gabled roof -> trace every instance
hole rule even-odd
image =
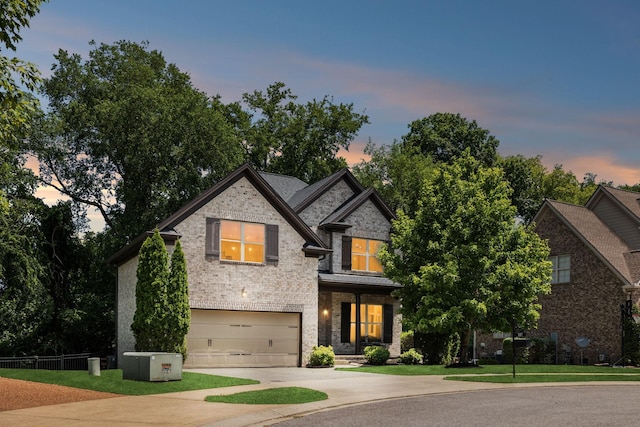
[[[306,241],[304,249],[313,255],[331,252],[324,243],[292,209],[274,189],[249,164],[244,164],[228,175],[209,189],[205,191],[172,215],[157,225],[161,233],[170,231],[177,225],[242,178],[246,178],[265,198],[293,227]],[[119,264],[136,255],[148,234],[144,232],[128,245],[121,249],[108,260],[110,263]]]
[[[621,238],[589,208],[561,202],[546,200],[534,219],[535,224],[539,222],[544,216],[550,213],[555,215],[599,258],[606,264],[617,277],[627,285],[633,285],[639,280],[638,269],[633,265],[627,263],[631,261],[637,261],[638,258],[625,241]]]
[[[585,206],[592,210],[602,197],[606,197],[612,201],[631,217],[632,219],[640,224],[640,194],[637,192],[613,188],[607,186],[599,185],[587,202]]]
[[[384,202],[379,195],[374,189],[368,189],[354,196],[319,223],[319,228],[335,226],[343,223],[349,215],[350,215],[367,201],[371,200],[374,204],[383,214],[389,221],[396,218],[395,215]]]
[[[364,188],[351,173],[348,169],[344,168],[324,179],[310,185],[300,190],[288,201],[296,213],[300,213],[301,212],[341,180],[343,180],[353,189],[354,193],[360,193],[364,191]]]
[[[287,202],[299,191],[308,186],[308,184],[301,180],[295,177],[271,173],[260,171],[262,172],[258,172],[263,179]]]

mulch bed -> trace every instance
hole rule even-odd
[[[0,377],[0,411],[4,411],[34,407],[75,402],[117,397],[122,396],[117,394],[86,390],[70,387],[12,379]]]

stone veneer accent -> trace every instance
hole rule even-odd
[[[317,258],[305,256],[302,250],[305,241],[257,190],[246,178],[242,178],[175,227],[175,231],[182,236],[181,241],[187,264],[191,308],[258,311],[293,312],[301,313],[301,323],[302,365],[306,364],[309,355],[318,339],[318,323]],[[214,260],[205,256],[206,221],[207,217],[279,225],[279,261],[277,265],[261,265]],[[135,309],[135,293],[137,257],[118,267],[118,354],[135,349],[130,327]],[[241,293],[244,288],[248,297],[242,298]]]

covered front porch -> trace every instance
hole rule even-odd
[[[320,276],[318,316],[318,345],[331,345],[336,355],[361,355],[365,347],[371,345],[379,345],[387,347],[392,355],[400,355],[400,335],[402,328],[399,300],[390,294],[399,286],[385,278],[378,276],[363,276],[329,274]]]

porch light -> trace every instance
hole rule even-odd
[[[243,288],[241,292],[241,294],[242,298],[246,298],[247,297],[247,293],[246,288]]]
[[[324,309],[323,312],[324,317],[327,318],[328,318],[329,312],[329,310],[328,309]]]

